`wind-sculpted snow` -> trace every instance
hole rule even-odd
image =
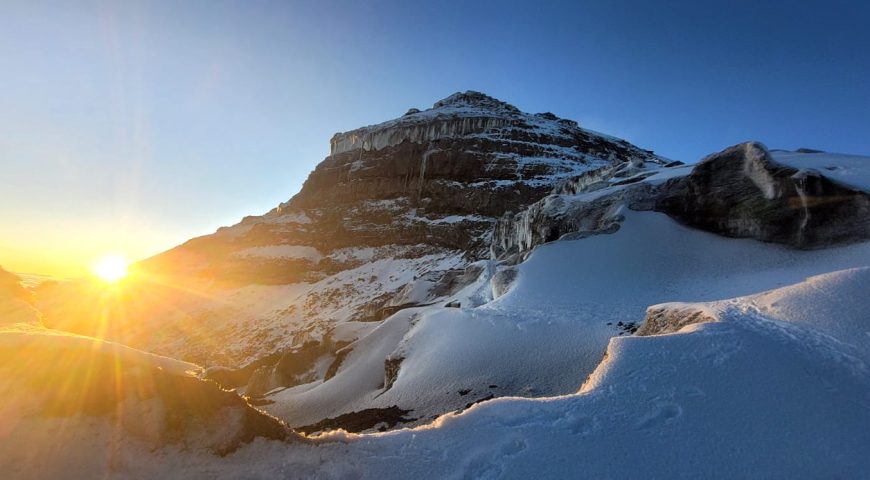
[[[651,335],[676,332],[688,325],[719,321],[736,311],[738,315],[754,315],[777,321],[787,321],[792,324],[815,327],[842,344],[841,350],[852,349],[858,356],[867,357],[870,353],[870,321],[866,309],[870,292],[870,267],[861,267],[813,276],[797,284],[730,300],[705,303],[669,303],[651,306],[647,310],[647,316],[637,335]]]
[[[269,212],[188,242],[138,265],[142,276],[126,285],[125,318],[94,323],[87,290],[75,282],[39,288],[38,303],[48,326],[99,333],[154,352],[206,364],[204,376],[247,395],[262,409],[305,431],[343,427],[365,431],[414,426],[422,428],[380,436],[325,435],[326,444],[292,446],[258,441],[220,462],[201,456],[208,474],[240,474],[235,462],[257,459],[251,476],[341,476],[359,471],[384,478],[417,476],[494,477],[564,476],[633,477],[644,462],[651,476],[670,477],[676,472],[746,476],[741,461],[766,477],[774,467],[760,456],[761,446],[789,433],[783,423],[806,413],[793,393],[817,382],[825,387],[809,393],[809,405],[854,405],[859,422],[866,419],[866,331],[861,319],[870,249],[870,205],[862,179],[865,165],[855,158],[770,152],[758,142],[736,145],[692,165],[671,162],[621,140],[584,129],[552,114],[528,114],[485,95],[466,91],[389,122],[335,136],[332,154],[316,167],[299,193]],[[838,411],[813,411],[808,425],[772,449],[774,454],[802,455],[793,464],[823,465],[837,476],[859,471],[866,445]],[[704,442],[712,429],[721,429],[730,452],[707,463],[690,459],[715,457],[715,446]],[[808,449],[810,431],[821,431],[827,453],[837,450],[843,464]],[[841,268],[835,280],[814,280],[786,289],[782,286]],[[184,453],[182,472],[201,473]],[[822,294],[844,301],[809,305]],[[781,411],[774,411],[773,398],[789,395]],[[742,386],[749,390],[746,398],[733,398]],[[136,465],[157,476],[160,467]],[[558,397],[536,402],[514,397]],[[739,443],[740,427],[747,432],[747,444]],[[776,423],[761,432],[764,417]],[[746,410],[747,423],[733,421]],[[832,371],[828,384],[818,377]]]
[[[477,405],[460,414],[448,414],[425,426],[383,434],[349,435],[340,431],[324,435],[315,443],[286,443],[258,440],[225,457],[168,448],[153,453],[126,444],[109,467],[130,477],[219,478],[475,478],[861,478],[870,467],[870,443],[865,432],[870,420],[870,379],[865,361],[856,355],[857,345],[842,343],[826,323],[813,322],[814,314],[803,315],[797,320],[770,317],[755,307],[773,297],[790,305],[817,305],[819,310],[847,318],[849,325],[866,327],[861,314],[869,308],[867,295],[845,303],[826,294],[831,290],[860,293],[866,289],[867,269],[833,273],[760,295],[715,302],[706,306],[719,312],[717,321],[684,327],[676,333],[643,337],[621,337],[610,339],[604,359],[577,393],[542,399],[502,398]],[[91,454],[111,440],[97,435],[73,450],[59,449],[46,461],[26,463],[33,479],[62,462],[91,471],[106,470],[104,458]],[[30,435],[21,438],[32,453],[46,452],[53,444],[34,442]]]
[[[734,240],[681,226],[661,213],[626,211],[621,229],[612,234],[549,243],[535,249],[526,261],[512,268],[515,278],[507,292],[493,301],[481,295],[487,284],[474,284],[452,296],[463,308],[444,308],[444,303],[402,311],[349,347],[351,354],[344,358],[335,376],[324,382],[314,382],[267,396],[276,403],[264,407],[292,425],[308,425],[319,416],[325,418],[363,409],[399,406],[422,424],[442,412],[465,407],[469,403],[490,396],[537,396],[560,395],[575,391],[600,362],[610,338],[627,334],[641,323],[650,305],[678,301],[707,301],[756,293],[836,269],[866,266],[870,257],[870,243],[809,252],[748,240]],[[390,388],[384,390],[384,361],[387,357],[404,359]],[[481,280],[495,277],[504,267],[491,262]]]

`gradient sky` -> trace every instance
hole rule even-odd
[[[550,111],[593,129],[619,136],[671,158],[690,161],[739,141],[758,139],[773,148],[809,147],[870,155],[870,9],[864,1],[727,1],[413,2],[113,1],[51,2],[4,0],[0,12],[0,265],[18,271],[64,275],[81,275],[93,259],[110,250],[141,259],[251,214],[261,214],[293,195],[314,166],[328,153],[328,139],[335,133],[399,116],[410,107],[424,108],[457,90],[480,90],[531,112]]]

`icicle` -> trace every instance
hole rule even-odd
[[[378,150],[407,141],[415,143],[424,143],[442,138],[449,138],[482,132],[495,128],[507,126],[511,123],[511,118],[489,117],[460,117],[444,120],[434,120],[424,123],[413,123],[405,125],[392,125],[362,129],[335,135],[331,142],[331,154],[335,155],[356,149],[361,148],[367,151]]]
[[[798,232],[798,243],[803,245],[804,232],[809,220],[810,216],[808,205],[808,200],[806,192],[806,184],[807,172],[802,170],[798,172],[792,177],[795,181],[794,185],[797,194],[800,200],[801,206],[803,210],[803,217],[802,217]]]
[[[422,197],[422,192],[424,184],[425,174],[426,169],[428,160],[432,153],[434,153],[438,150],[428,150],[422,154],[421,162],[419,180],[417,196],[420,198]]]

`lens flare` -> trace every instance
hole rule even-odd
[[[125,277],[128,272],[128,261],[123,256],[115,254],[109,254],[102,257],[93,265],[92,270],[95,275],[107,283],[116,283]]]

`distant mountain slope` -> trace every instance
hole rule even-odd
[[[37,310],[33,307],[34,299],[33,293],[26,288],[22,278],[0,267],[0,325],[18,323],[34,325],[41,325],[41,316]]]

